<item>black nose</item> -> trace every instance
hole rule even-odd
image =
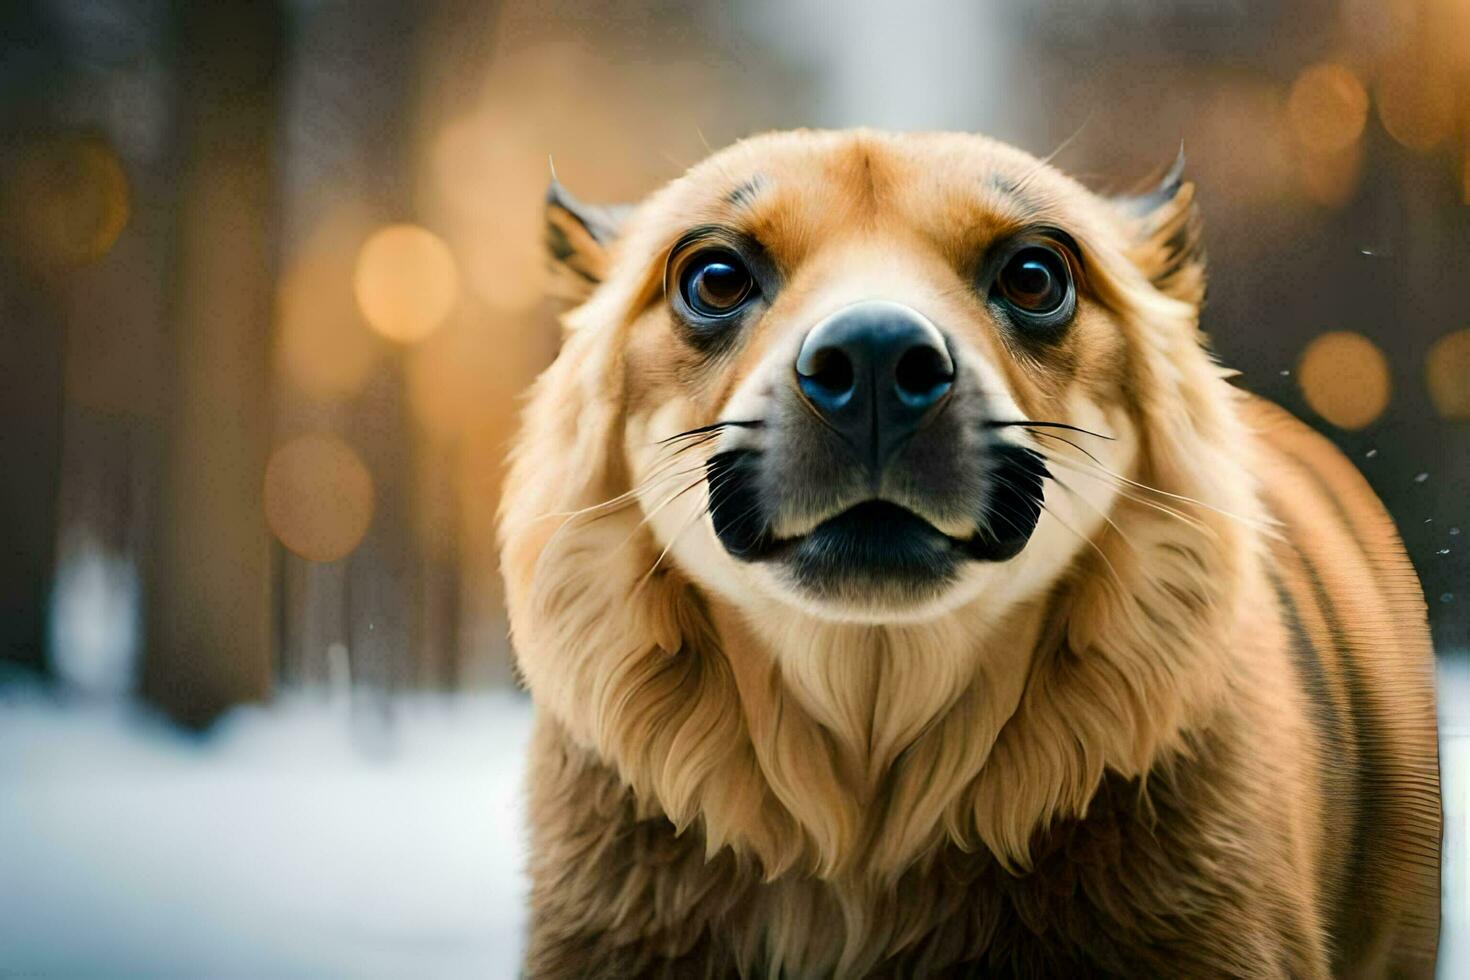
[[[811,405],[875,467],[881,467],[895,448],[922,425],[932,409],[943,401],[953,387],[954,365],[941,334],[932,323],[908,307],[884,301],[869,301],[842,309],[812,329],[803,342],[796,363],[797,383]]]

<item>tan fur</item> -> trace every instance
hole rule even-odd
[[[1263,499],[1280,451],[1201,347],[1197,311],[1204,283],[1188,184],[1143,212],[1095,196],[1042,163],[979,136],[785,133],[744,142],[712,158],[641,205],[606,253],[576,260],[606,278],[568,319],[565,348],[531,393],[502,511],[503,568],[520,668],[541,714],[533,757],[533,975],[856,975],[989,968],[1022,974],[1059,967],[1152,974],[1188,964],[1222,975],[1317,976],[1346,967],[1341,863],[1331,840],[1334,746],[1323,744],[1273,581],[1287,578],[1280,546],[1308,522]],[[721,552],[705,519],[701,464],[727,436],[673,455],[657,440],[722,418],[822,313],[863,295],[899,296],[960,335],[1019,413],[1100,428],[1118,437],[1106,446],[1033,438],[1072,492],[1052,497],[1033,541],[1012,561],[973,569],[948,598],[911,614],[817,609]],[[1329,675],[1351,656],[1370,686],[1389,674],[1400,692],[1382,784],[1403,801],[1394,846],[1438,850],[1437,780],[1423,602],[1397,586],[1340,628],[1395,639],[1371,644],[1314,642]],[[680,347],[662,299],[663,256],[689,226],[742,221],[788,278],[742,349],[711,368]],[[1038,215],[1076,237],[1086,254],[1085,295],[1065,348],[1039,361],[997,332],[958,271],[989,239]],[[1403,886],[1379,932],[1375,963],[1426,969],[1433,956],[1428,873],[1389,854],[1377,877]],[[753,214],[726,203],[731,191],[753,180],[761,187]],[[1402,556],[1390,528],[1370,544],[1390,564]],[[1073,902],[1027,896],[1068,880]],[[1346,536],[1337,575],[1358,564]],[[1343,506],[1377,508],[1360,493]]]

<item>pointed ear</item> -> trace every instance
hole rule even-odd
[[[562,186],[553,174],[546,196],[546,244],[552,272],[551,292],[573,301],[584,300],[603,279],[606,273],[609,248],[618,235],[623,222],[633,209],[631,205],[592,205],[581,202]]]
[[[1133,226],[1135,239],[1129,255],[1159,290],[1175,298],[1198,305],[1204,300],[1206,281],[1201,219],[1195,201],[1194,184],[1183,179],[1185,160],[1182,144],[1176,159],[1154,188],[1142,194],[1114,199],[1116,204]]]

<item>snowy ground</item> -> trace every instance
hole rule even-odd
[[[511,694],[395,701],[389,714],[361,712],[304,696],[234,714],[206,739],[187,739],[129,709],[68,706],[0,690],[0,976],[375,977],[514,977],[521,949],[523,924],[521,763],[531,715],[526,700]],[[1470,870],[1465,851],[1470,794],[1470,661],[1458,660],[1441,671],[1447,844],[1445,929],[1441,977],[1470,976]]]
[[[189,739],[118,709],[59,709],[34,700],[0,706],[0,976],[339,977],[514,977],[521,950],[523,923],[521,765],[530,719],[529,703],[510,693],[448,700],[416,699],[393,703],[392,719],[350,714],[309,698],[237,712],[206,740]]]

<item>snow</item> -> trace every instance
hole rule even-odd
[[[1470,839],[1470,657],[1462,655],[1442,658],[1439,664],[1439,691],[1442,795],[1444,818],[1444,846],[1442,872],[1443,893],[1441,946],[1438,975],[1443,978],[1470,978],[1470,855],[1466,852]]]
[[[456,698],[413,698],[389,703],[391,723],[304,697],[234,713],[206,739],[181,736],[130,710],[101,707],[61,707],[35,698],[0,706],[0,974],[58,976],[320,977],[333,976],[511,977],[517,974],[525,916],[522,844],[522,761],[532,713],[526,699],[509,693]]]
[[[0,687],[0,975],[143,977],[515,977],[525,924],[522,763],[531,720],[530,704],[515,693],[411,697],[350,705],[306,694],[234,712],[206,737],[185,736],[137,710],[106,703],[69,703]],[[1465,850],[1470,807],[1470,659],[1454,658],[1440,665],[1446,820],[1445,921],[1440,976],[1470,976],[1470,865]]]

